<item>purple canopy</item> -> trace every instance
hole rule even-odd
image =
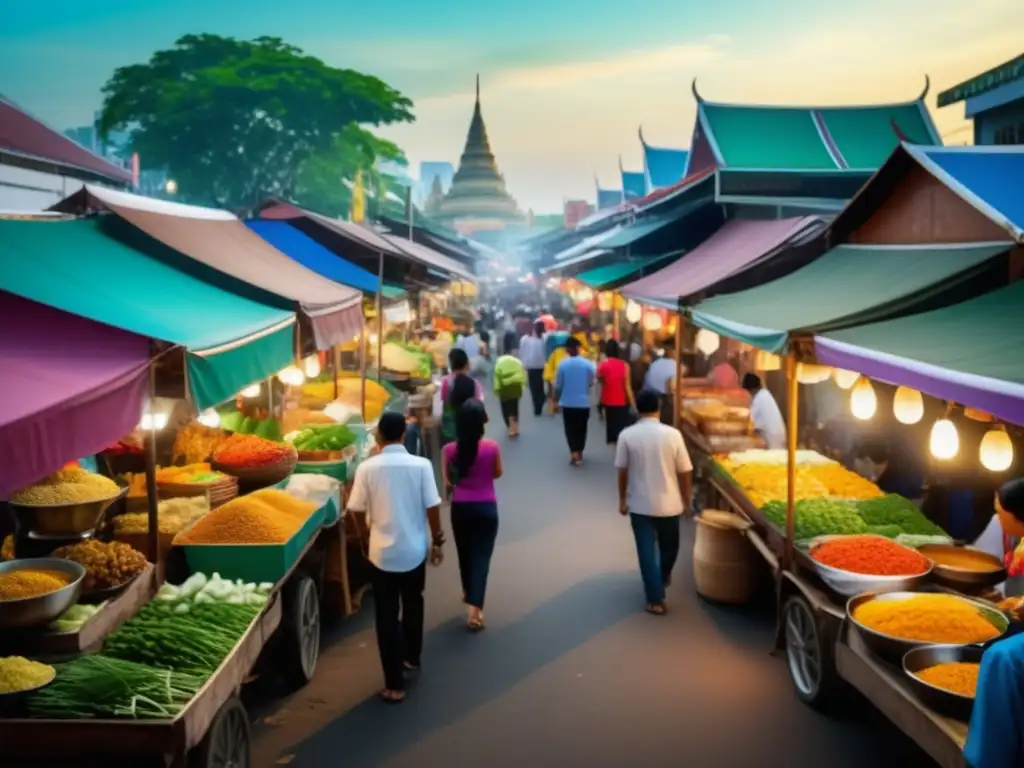
[[[32,302],[0,291],[0,499],[58,469],[67,462],[96,453],[131,432],[139,423],[147,387],[149,351],[145,338]]]

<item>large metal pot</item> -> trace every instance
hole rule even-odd
[[[846,597],[868,593],[901,591],[908,592],[918,589],[927,579],[931,572],[931,568],[921,574],[905,576],[893,576],[861,574],[832,567],[816,561],[813,557],[815,547],[827,541],[846,537],[835,535],[817,537],[812,540],[808,548],[809,559],[821,579],[835,592]],[[893,540],[870,534],[856,534],[861,538],[867,537],[876,538],[891,542]]]
[[[975,698],[966,696],[932,685],[917,677],[918,672],[940,664],[964,662],[980,664],[984,649],[976,645],[959,646],[955,645],[925,645],[909,651],[903,657],[903,668],[910,686],[922,703],[940,713],[967,722],[970,718]]]

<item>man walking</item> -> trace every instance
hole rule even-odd
[[[590,413],[590,390],[595,380],[596,370],[592,361],[580,356],[580,341],[571,335],[565,342],[567,357],[559,363],[555,375],[554,390],[555,400],[562,411],[565,433],[571,457],[571,466],[580,466],[587,439],[587,431]]]
[[[660,395],[646,388],[635,396],[639,419],[636,424],[623,430],[617,443],[615,465],[618,471],[619,513],[630,517],[647,604],[646,611],[656,615],[666,614],[665,589],[671,580],[671,573],[678,556],[680,544],[680,519],[688,511],[692,482],[692,464],[680,432],[674,428],[660,423]]]
[[[404,671],[418,671],[423,641],[425,570],[428,554],[431,565],[439,565],[443,558],[442,548],[445,540],[440,521],[440,499],[431,463],[427,459],[410,455],[403,444],[406,425],[404,415],[387,411],[380,418],[376,432],[381,451],[357,467],[347,509],[353,513],[365,512],[369,533],[369,560],[371,564],[377,640],[386,684],[379,696],[387,703],[399,703],[405,698]]]

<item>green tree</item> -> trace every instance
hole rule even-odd
[[[364,127],[414,121],[411,101],[376,77],[328,65],[277,38],[263,37],[248,41],[206,34],[181,37],[171,49],[155,52],[147,63],[118,68],[103,89],[104,101],[100,122],[101,133],[117,129],[132,130],[132,147],[145,166],[165,169],[176,181],[185,199],[232,209],[249,209],[267,195],[292,199],[304,186],[325,189],[328,171],[345,175],[366,161],[371,168],[378,153],[402,156],[397,147],[378,138]]]

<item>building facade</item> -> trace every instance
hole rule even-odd
[[[1024,145],[1024,53],[1010,61],[1006,62],[939,94],[937,106],[942,107],[961,102],[965,104],[965,117],[973,121],[973,143],[977,145]]]

